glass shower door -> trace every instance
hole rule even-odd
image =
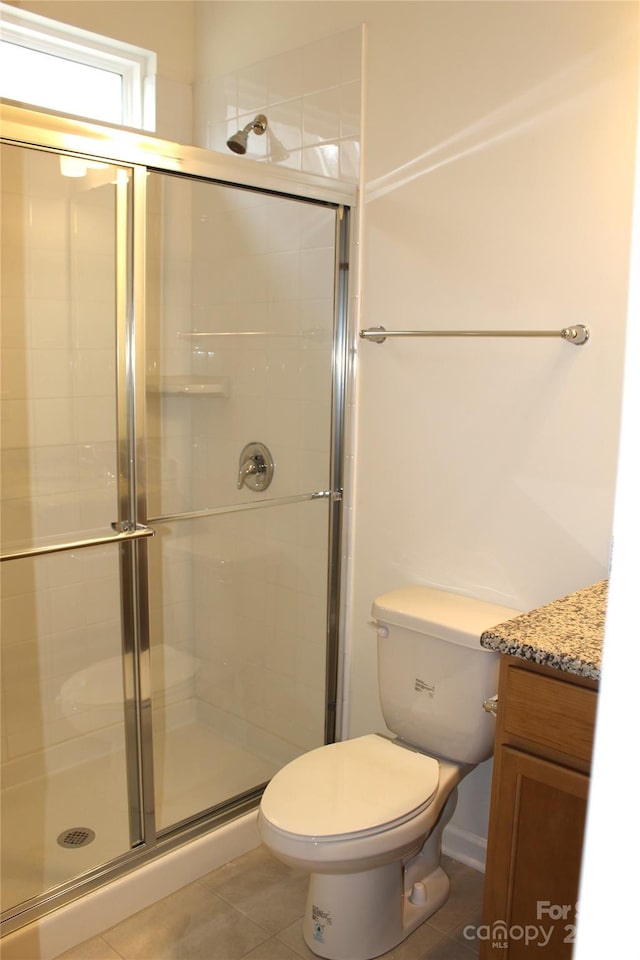
[[[205,829],[255,802],[260,788],[285,762],[331,737],[336,657],[337,563],[332,565],[339,525],[341,374],[344,347],[338,293],[344,280],[336,238],[344,235],[341,207],[124,165],[96,163],[42,148],[2,145],[2,672],[2,918],[12,929],[153,854],[159,835],[166,843]],[[241,454],[258,442],[267,457],[248,471]]]
[[[157,682],[152,691],[156,822],[160,831],[253,791],[293,757],[325,742],[327,694],[328,578],[335,462],[334,410],[336,251],[338,208],[170,174],[152,173],[147,180],[147,291],[146,314],[148,521],[158,533],[149,550],[151,663]],[[248,473],[241,454],[251,445],[262,444],[255,474]]]
[[[10,909],[124,854],[140,839],[139,814],[128,803],[135,757],[125,745],[126,671],[130,663],[132,635],[122,628],[128,615],[121,593],[122,566],[129,562],[138,533],[115,532],[110,524],[124,518],[120,476],[123,472],[119,448],[123,427],[117,419],[116,381],[117,333],[123,291],[117,277],[117,232],[127,227],[122,220],[129,174],[123,167],[86,164],[83,176],[70,178],[65,156],[16,146],[2,145],[2,607],[2,909]]]

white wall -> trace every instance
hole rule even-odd
[[[156,93],[157,97],[156,132],[160,137],[181,142],[190,142],[192,133],[192,98],[195,2],[191,0],[66,0],[7,0],[14,6],[106,36],[154,51],[157,55]]]
[[[367,203],[364,290],[364,325],[451,328],[555,328],[581,321],[591,326],[592,341],[585,349],[547,340],[398,341],[360,349],[357,510],[353,573],[351,731],[358,732],[380,722],[374,692],[375,658],[366,620],[372,595],[403,582],[418,581],[528,609],[605,577],[608,569],[623,345],[635,106],[635,69],[626,34],[636,15],[628,6],[555,4],[411,6],[404,34],[390,22],[383,34],[370,23],[367,178],[389,177]],[[456,827],[485,837],[490,776],[487,764],[463,785]],[[401,60],[405,65],[403,87],[409,93],[400,112],[382,77],[396,76]],[[407,173],[420,175],[406,184],[398,167],[421,157]],[[404,130],[421,112],[425,122]]]
[[[380,729],[374,636],[367,624],[372,597],[405,582],[422,582],[528,609],[604,577],[608,571],[623,347],[635,115],[636,7],[622,3],[377,3],[215,3],[199,5],[198,55],[220,64],[221,72],[366,21],[368,34],[365,158],[367,184],[364,227],[363,327],[558,329],[578,321],[591,326],[591,343],[579,349],[555,340],[430,340],[361,344],[358,351],[357,481],[349,624],[348,734]],[[454,824],[467,833],[485,837],[490,773],[487,764],[465,782]]]

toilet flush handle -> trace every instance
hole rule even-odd
[[[484,701],[482,705],[484,711],[491,714],[495,717],[497,716],[498,704],[498,696],[497,694]]]

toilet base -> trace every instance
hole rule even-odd
[[[440,866],[399,898],[403,880],[401,863],[393,863],[358,874],[315,874],[311,876],[303,927],[303,938],[311,951],[328,960],[370,960],[392,949],[444,904],[449,894],[450,880]]]
[[[313,953],[328,960],[371,960],[391,950],[438,910],[448,899],[451,881],[440,865],[442,831],[454,813],[458,791],[454,789],[447,800],[437,822],[418,854],[405,863],[397,861],[359,872],[334,874],[311,873],[303,926],[303,939]]]

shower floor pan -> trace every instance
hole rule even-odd
[[[128,849],[128,818],[123,757],[115,752],[60,772],[3,790],[0,804],[2,847],[1,878],[1,905],[3,911],[120,855]],[[195,721],[168,731],[156,747],[156,817],[160,828],[169,826],[271,778],[278,769],[277,765],[224,738],[205,724]],[[70,830],[75,834],[71,839],[80,841],[63,847],[58,840]],[[96,838],[76,836],[75,831],[94,833]]]

